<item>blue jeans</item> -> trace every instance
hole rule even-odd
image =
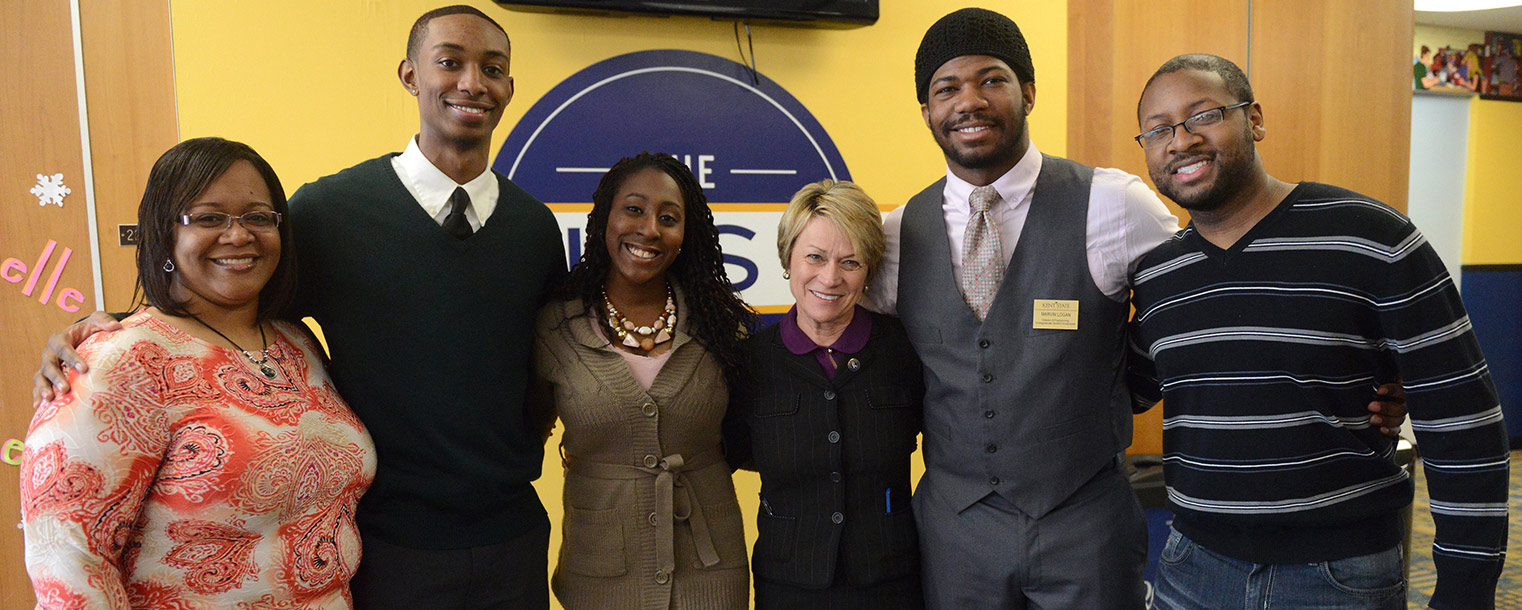
[[[1159,610],[1231,610],[1240,609],[1267,610],[1314,609],[1323,610],[1402,610],[1406,608],[1405,584],[1400,546],[1369,555],[1324,562],[1301,564],[1256,564],[1226,557],[1199,546],[1173,529],[1160,556],[1155,589],[1155,608]]]

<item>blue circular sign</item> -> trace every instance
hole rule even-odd
[[[691,168],[708,197],[721,233],[731,280],[749,302],[769,314],[792,302],[784,281],[759,272],[758,259],[776,266],[775,231],[782,207],[802,185],[824,179],[850,180],[850,175],[833,141],[802,104],[773,81],[743,65],[718,56],[682,50],[652,50],[619,55],[587,67],[556,86],[534,104],[510,132],[492,167],[553,208],[566,234],[570,261],[579,260],[582,228],[592,193],[604,172],[619,159],[643,151],[670,153]]]
[[[671,153],[689,164],[713,203],[783,203],[804,184],[826,178],[849,180],[849,174],[838,150],[820,125],[798,101],[776,83],[738,63],[708,54],[678,50],[651,50],[617,56],[585,68],[556,86],[536,103],[514,127],[498,155],[494,168],[546,203],[587,202],[600,176],[618,159],[642,151]]]

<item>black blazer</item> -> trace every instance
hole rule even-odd
[[[844,356],[833,381],[826,377],[814,354],[793,355],[782,342],[779,324],[758,332],[744,343],[745,361],[724,422],[726,457],[731,465],[760,471],[763,503],[758,515],[758,538],[751,563],[757,579],[816,589],[827,588],[841,579],[857,587],[905,577],[918,578],[919,560],[917,533],[910,507],[910,461],[921,425],[924,388],[921,365],[899,320],[873,313],[870,338],[860,353]]]

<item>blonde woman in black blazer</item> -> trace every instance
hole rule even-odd
[[[917,534],[910,508],[910,457],[916,447],[924,391],[921,367],[898,320],[867,311],[857,304],[882,257],[885,242],[879,209],[855,184],[827,180],[807,186],[794,196],[779,225],[779,254],[796,303],[781,322],[750,337],[744,346],[741,380],[733,392],[725,424],[726,456],[732,466],[758,470],[762,481],[759,533],[752,560],[757,609],[782,608],[922,608]]]

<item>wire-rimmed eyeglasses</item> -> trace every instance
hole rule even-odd
[[[255,210],[236,216],[220,212],[205,212],[178,216],[179,224],[201,229],[223,231],[229,230],[235,219],[244,229],[253,232],[261,232],[275,230],[282,219],[282,215],[272,211]]]
[[[1181,122],[1170,125],[1158,126],[1133,137],[1143,149],[1164,145],[1171,141],[1178,127],[1182,126],[1190,133],[1197,133],[1196,129],[1210,126],[1220,123],[1224,118],[1224,111],[1232,109],[1247,106],[1254,103],[1251,100],[1214,108],[1197,113],[1187,118]]]

